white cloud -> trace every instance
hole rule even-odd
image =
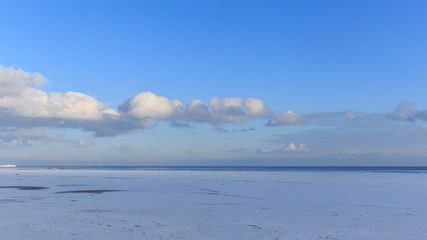
[[[0,119],[6,119],[10,126],[19,126],[13,123],[17,121],[24,127],[34,126],[80,128],[95,132],[97,136],[110,136],[152,126],[150,120],[181,120],[185,122],[193,121],[211,123],[219,129],[223,123],[241,124],[252,118],[259,118],[271,113],[270,107],[265,105],[263,100],[254,98],[212,98],[208,104],[198,100],[193,100],[187,103],[185,108],[180,100],[171,100],[165,97],[157,95],[151,92],[142,92],[129,99],[119,106],[119,111],[110,108],[109,104],[103,103],[88,95],[79,92],[49,93],[39,88],[48,81],[41,74],[24,72],[23,70],[12,68],[5,68],[0,66]],[[269,125],[299,124],[303,122],[301,116],[294,111],[288,111],[281,114],[277,114],[270,120]]]
[[[186,104],[187,109],[186,107],[185,117],[191,120],[199,122],[210,122],[212,114],[210,109],[209,109],[208,105],[200,100],[192,100]]]
[[[263,115],[271,112],[270,107],[269,107],[265,105],[263,100],[258,99],[254,98],[247,98],[243,103],[244,107],[249,111],[250,116],[257,117],[263,116]]]
[[[287,111],[282,113],[276,114],[274,114],[274,117],[265,125],[269,126],[273,126],[290,125],[295,125],[302,124],[304,121],[301,115],[300,115],[293,110],[289,110]]]
[[[141,118],[169,119],[180,116],[183,111],[183,105],[181,101],[175,100],[170,100],[165,97],[158,96],[153,93],[149,92],[143,92],[136,95],[121,105],[120,109],[126,113],[134,117]]]
[[[37,89],[47,81],[40,73],[28,73],[19,69],[11,68],[5,68],[0,66],[0,109],[9,114],[15,116],[38,118],[56,118],[82,120],[98,120],[102,119],[104,110],[108,115],[115,111],[110,109],[108,104],[102,103],[91,97],[82,93],[75,92],[59,93],[47,93],[39,89]]]
[[[85,130],[94,132],[98,136],[111,136],[149,127],[151,124],[148,119],[135,119],[120,113],[113,109],[109,108],[109,105],[98,101],[94,98],[85,94],[77,92],[55,93],[47,93],[39,88],[48,81],[40,73],[29,73],[19,69],[11,68],[5,68],[0,65],[0,120],[3,127],[27,128],[42,127],[67,128],[80,128]]]
[[[261,99],[232,97],[228,98],[213,98],[207,103],[197,99],[189,101],[185,105],[180,101],[157,95],[151,92],[142,92],[123,102],[116,110],[90,96],[80,92],[48,93],[39,88],[48,81],[40,73],[30,73],[14,68],[5,68],[0,66],[0,120],[3,126],[27,128],[33,127],[78,128],[94,132],[96,136],[112,136],[150,127],[153,120],[170,120],[173,126],[189,127],[192,122],[209,123],[213,125],[217,131],[225,131],[223,123],[241,124],[253,118],[270,118],[266,126],[296,125],[305,123],[312,118],[324,116],[338,117],[343,115],[347,118],[352,120],[357,118],[353,112],[348,111],[329,114],[300,115],[295,110],[290,110],[280,113],[274,113]],[[392,117],[396,119],[410,121],[417,119],[427,120],[427,111],[418,111],[414,109],[414,104],[404,102],[396,108],[396,112]],[[289,150],[293,147],[288,146]]]
[[[241,123],[245,122],[248,118],[246,114],[242,108],[243,100],[242,98],[212,98],[209,104],[212,110],[211,118],[211,122],[216,123],[221,123],[225,122],[234,123]]]
[[[243,99],[241,98],[212,98],[210,101],[210,106],[216,111],[224,111],[224,112],[237,109],[241,110],[240,106],[242,105],[243,101]]]
[[[199,100],[193,100],[187,103],[186,113],[185,116],[190,120],[201,122],[209,122],[215,125],[225,123],[234,123],[238,124],[246,122],[249,119],[255,117],[260,117],[266,113],[270,112],[270,108],[264,104],[262,100],[251,98],[246,99],[240,98],[213,98],[209,101],[209,105]]]
[[[7,68],[0,66],[0,96],[6,93],[11,94],[19,94],[22,89],[29,86],[35,87],[39,87],[47,82],[47,81],[41,74],[37,73],[31,73],[25,72],[20,69],[16,69],[11,67]]]
[[[293,143],[289,143],[289,144],[283,147],[277,148],[270,147],[268,148],[264,148],[257,151],[257,153],[264,154],[277,153],[282,154],[288,152],[309,152],[310,150],[303,144],[299,144],[298,146]]]
[[[119,106],[121,112],[133,117],[143,119],[150,119],[169,120],[180,119],[190,121],[203,122],[207,122],[215,125],[219,125],[223,123],[234,123],[238,124],[246,122],[249,118],[258,117],[270,112],[270,108],[264,104],[262,100],[251,98],[246,99],[240,98],[212,98],[208,104],[197,99],[187,102],[185,109],[181,101],[175,100],[170,100],[165,97],[161,97],[149,92],[143,92],[136,95]]]

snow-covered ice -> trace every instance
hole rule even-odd
[[[398,173],[338,172],[270,172],[218,171],[102,170],[50,170],[0,169],[0,239],[41,239],[45,240],[54,239],[218,239],[293,239],[394,240],[427,240],[427,174]]]

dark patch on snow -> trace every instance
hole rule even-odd
[[[20,190],[41,190],[48,189],[48,187],[32,186],[0,186],[0,188],[4,189],[8,188],[8,189],[12,188]]]
[[[108,192],[119,192],[123,190],[76,190],[74,191],[64,191],[56,192],[56,194],[60,194],[77,193],[83,193],[96,194],[100,194]]]

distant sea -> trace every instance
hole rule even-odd
[[[25,169],[29,170],[34,169],[63,169],[86,170],[156,170],[179,171],[240,171],[259,172],[263,171],[268,172],[346,172],[380,172],[403,173],[427,173],[427,166],[308,166],[310,167],[304,166],[49,166],[45,167],[35,166],[19,166],[18,169]]]

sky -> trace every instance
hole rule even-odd
[[[331,1],[186,1],[48,1],[1,1],[0,56],[0,163],[32,166],[53,165],[255,165],[294,166],[427,165],[427,14],[427,1]]]

